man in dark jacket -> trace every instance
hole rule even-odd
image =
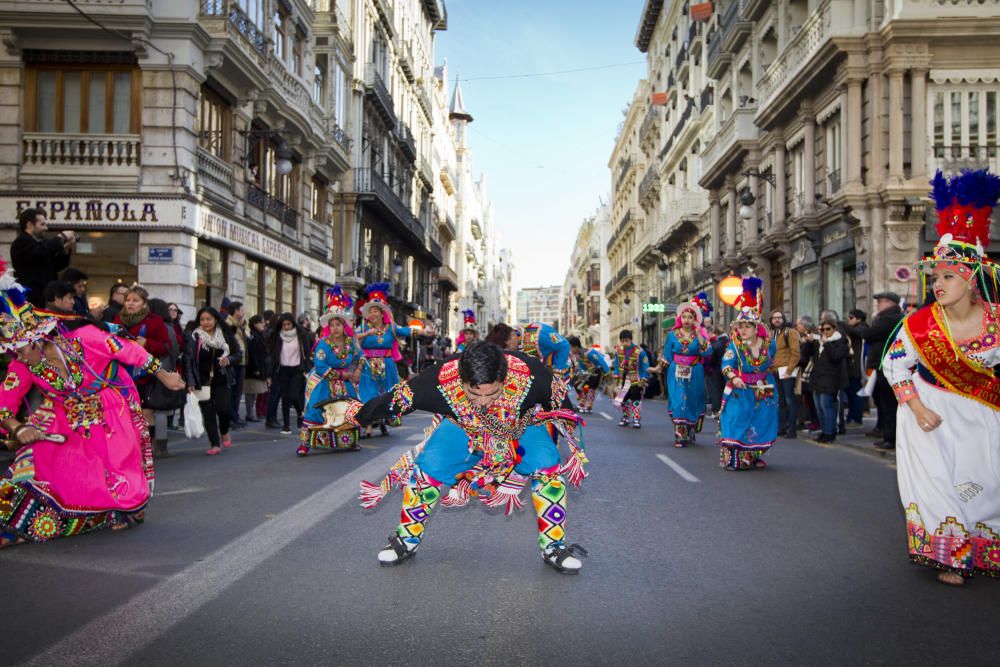
[[[858,394],[866,381],[866,360],[863,353],[864,347],[864,334],[870,328],[867,322],[867,315],[864,310],[854,309],[848,313],[847,321],[842,330],[847,335],[851,345],[853,355],[849,361],[848,372],[847,403],[847,422],[861,426],[866,399]]]
[[[69,267],[62,272],[59,277],[60,280],[71,285],[74,290],[72,311],[77,314],[83,316],[90,316],[90,310],[86,293],[89,278],[87,274],[75,267]]]
[[[33,208],[23,210],[19,217],[19,234],[12,243],[10,249],[10,259],[17,281],[28,290],[27,297],[34,307],[44,308],[44,289],[51,282],[57,280],[57,274],[69,265],[71,253],[75,249],[76,239],[75,233],[71,231],[62,231],[55,237],[46,239],[45,235],[48,230],[47,216],[44,210]]]
[[[885,377],[880,367],[884,349],[903,318],[903,313],[900,307],[900,296],[894,292],[886,291],[874,295],[877,312],[869,329],[862,334],[862,339],[869,344],[867,367],[877,369],[878,374],[873,397],[878,413],[878,421],[875,429],[867,434],[882,439],[876,446],[881,449],[895,449],[897,401],[891,386]]]
[[[128,286],[122,283],[118,283],[111,286],[109,293],[109,298],[108,303],[101,316],[101,318],[104,322],[111,323],[121,311],[124,305],[125,297],[129,290]]]

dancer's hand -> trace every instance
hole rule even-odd
[[[186,384],[182,377],[176,372],[161,371],[157,376],[161,383],[168,389],[174,391],[184,390]]]
[[[733,388],[738,389],[746,389],[746,384],[740,377],[734,377],[731,382]]]
[[[917,402],[914,398],[909,402],[916,418],[917,424],[920,428],[926,432],[931,432],[941,425],[942,421],[942,417],[932,410],[920,404],[912,405]]]
[[[27,445],[43,439],[44,435],[40,430],[32,426],[25,426],[16,431],[15,440],[21,445]]]

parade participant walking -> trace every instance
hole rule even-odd
[[[230,427],[230,399],[231,367],[238,352],[238,346],[232,333],[224,324],[219,313],[210,307],[203,307],[198,312],[196,318],[197,325],[187,339],[184,357],[185,375],[189,392],[196,394],[210,444],[205,454],[211,456],[219,455],[222,447],[227,448],[231,446]]]
[[[364,355],[354,336],[354,331],[350,324],[353,301],[338,284],[326,291],[326,311],[320,318],[320,324],[324,331],[323,336],[314,349],[314,366],[307,379],[305,392],[306,408],[297,455],[307,456],[311,448],[332,449],[357,449],[358,433],[356,429],[323,428],[326,421],[323,406],[332,399],[359,398],[357,387],[359,382]]]
[[[703,361],[712,355],[708,332],[702,328],[703,313],[699,304],[692,302],[680,304],[677,309],[674,327],[667,336],[663,350],[663,363],[668,364],[666,381],[669,411],[674,430],[674,446],[680,448],[694,443],[696,435],[702,428],[707,398],[706,393]]]
[[[386,417],[422,410],[443,416],[426,441],[400,458],[380,484],[362,483],[362,507],[375,507],[393,487],[402,488],[404,495],[400,524],[377,556],[382,564],[396,564],[414,555],[423,539],[427,521],[439,499],[446,506],[464,506],[473,495],[490,507],[505,507],[507,514],[524,506],[518,496],[529,480],[537,517],[538,541],[544,562],[562,573],[577,574],[583,564],[574,555],[586,551],[566,540],[567,482],[578,485],[586,475],[582,467],[587,461],[582,448],[576,416],[570,411],[558,410],[567,390],[538,359],[506,351],[486,341],[469,346],[461,357],[429,369],[363,406],[355,403],[348,413],[363,425]],[[559,453],[546,427],[550,424],[563,434],[571,452],[566,463],[561,463]],[[441,486],[453,487],[443,496]]]
[[[477,323],[475,312],[470,309],[462,310],[463,320],[463,326],[456,339],[456,345],[455,354],[461,354],[465,348],[479,340],[479,333],[476,327]]]
[[[613,360],[612,375],[615,379],[617,393],[615,401],[620,402],[622,415],[618,425],[622,427],[628,427],[630,418],[633,428],[641,429],[641,404],[644,390],[649,378],[649,357],[640,346],[633,343],[631,330],[621,330],[619,335],[620,345],[616,348]]]
[[[582,414],[591,414],[597,393],[603,379],[611,370],[601,353],[592,347],[584,351],[579,338],[572,335],[567,339],[577,360],[578,378],[574,385],[577,391],[579,407],[578,412]]]
[[[73,231],[63,231],[52,238],[45,238],[48,227],[47,216],[44,210],[36,208],[27,208],[19,214],[19,234],[10,245],[10,262],[16,278],[27,292],[29,301],[36,307],[42,307],[44,303],[44,287],[58,278],[57,274],[69,265],[71,255],[76,245],[76,237]]]
[[[157,359],[138,345],[109,334],[88,323],[77,327],[59,326],[56,319],[34,311],[10,270],[0,261],[0,352],[14,353],[0,392],[0,426],[20,446],[13,462],[0,479],[0,548],[27,541],[44,541],[108,528],[123,529],[142,522],[153,484],[153,467],[150,440],[133,381],[121,365],[144,369],[173,391],[183,389],[185,383],[178,375],[161,370]],[[43,395],[41,405],[24,419],[17,418],[20,406],[33,386]]]
[[[410,328],[395,324],[392,312],[388,305],[389,283],[374,283],[365,287],[358,305],[364,321],[361,330],[356,334],[365,358],[358,388],[360,399],[363,403],[392,389],[399,381],[399,372],[396,362],[402,360],[399,342],[413,333]],[[387,421],[383,421],[378,424],[382,435],[388,435]],[[370,437],[373,429],[369,423],[362,437]]]
[[[905,319],[881,365],[902,407],[897,414],[897,472],[900,496],[906,516],[908,551],[913,562],[939,569],[938,579],[944,584],[961,585],[972,574],[1000,577],[1000,476],[996,473],[1000,454],[1000,382],[992,370],[1000,364],[1000,305],[987,301],[1000,276],[1000,266],[984,256],[983,248],[988,246],[991,214],[1000,194],[1000,179],[984,170],[964,173],[946,181],[939,171],[933,182],[933,194],[939,218],[936,231],[941,235],[932,255],[919,263],[923,272],[931,272],[936,303],[925,306]]]
[[[762,458],[771,447],[777,435],[777,402],[774,388],[775,377],[769,370],[773,365],[775,344],[761,320],[762,300],[760,293],[762,282],[759,278],[751,277],[743,279],[743,292],[736,302],[738,313],[733,325],[736,331],[723,358],[722,370],[728,381],[724,394],[720,418],[720,466],[732,471],[767,467]]]

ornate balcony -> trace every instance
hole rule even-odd
[[[648,210],[657,203],[656,198],[660,191],[660,179],[657,165],[654,164],[649,166],[640,184],[638,194],[639,200],[643,206]]]
[[[427,252],[424,227],[411,211],[400,195],[374,169],[358,168],[353,171],[354,190],[361,201],[373,203],[392,229],[413,248]]]
[[[703,175],[701,183],[705,187],[726,170],[730,162],[748,148],[748,143],[756,140],[758,133],[754,120],[756,108],[751,106],[736,109],[720,129],[717,135],[706,145],[702,155]]]
[[[633,166],[633,162],[631,156],[626,158],[619,169],[619,172],[615,182],[615,186],[616,190],[620,189],[623,183],[630,173]]]
[[[313,253],[326,259],[330,259],[332,244],[332,229],[328,226],[322,224],[310,219],[306,219],[304,232],[308,243],[308,249]]]
[[[418,160],[418,176],[427,188],[432,190],[434,185],[433,176],[433,169],[429,161],[421,155]]]
[[[415,141],[412,133],[407,125],[401,123],[397,126],[396,137],[400,148],[403,153],[412,163],[416,161],[417,155]]]
[[[272,53],[268,55],[266,67],[270,82],[282,99],[300,114],[304,120],[310,124],[314,132],[321,136],[326,135],[327,120],[325,114],[313,98],[310,90],[301,79],[289,70],[285,63]]]
[[[204,196],[226,206],[232,206],[235,202],[233,187],[233,165],[199,146],[197,152],[198,171],[197,176],[197,186],[200,193]]]
[[[141,135],[115,134],[33,133],[24,132],[22,136],[22,165],[19,180],[36,184],[49,183],[62,189],[74,184],[98,184],[138,187],[141,155]]]
[[[376,110],[391,127],[395,127],[397,120],[391,95],[374,63],[368,63],[366,67],[365,90],[366,99],[373,103]]]
[[[659,130],[661,124],[658,111],[658,107],[650,105],[645,115],[639,131],[639,140],[641,144],[645,144],[647,139],[651,139],[655,143],[659,138]]]

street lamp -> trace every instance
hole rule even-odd
[[[242,165],[247,165],[253,152],[256,148],[257,142],[261,140],[269,140],[275,137],[280,137],[281,131],[277,130],[245,130],[241,132],[246,141],[246,148],[242,161]],[[284,138],[280,138],[275,151],[275,168],[278,174],[287,175],[291,173],[293,166],[292,160],[293,156],[292,149]]]
[[[393,260],[393,264],[392,271],[396,276],[400,275],[403,271],[403,263],[400,257],[396,256]]]
[[[740,196],[740,201],[741,205],[738,212],[741,219],[748,222],[753,216],[753,209],[752,207],[755,202],[755,198],[748,187],[745,187]]]

